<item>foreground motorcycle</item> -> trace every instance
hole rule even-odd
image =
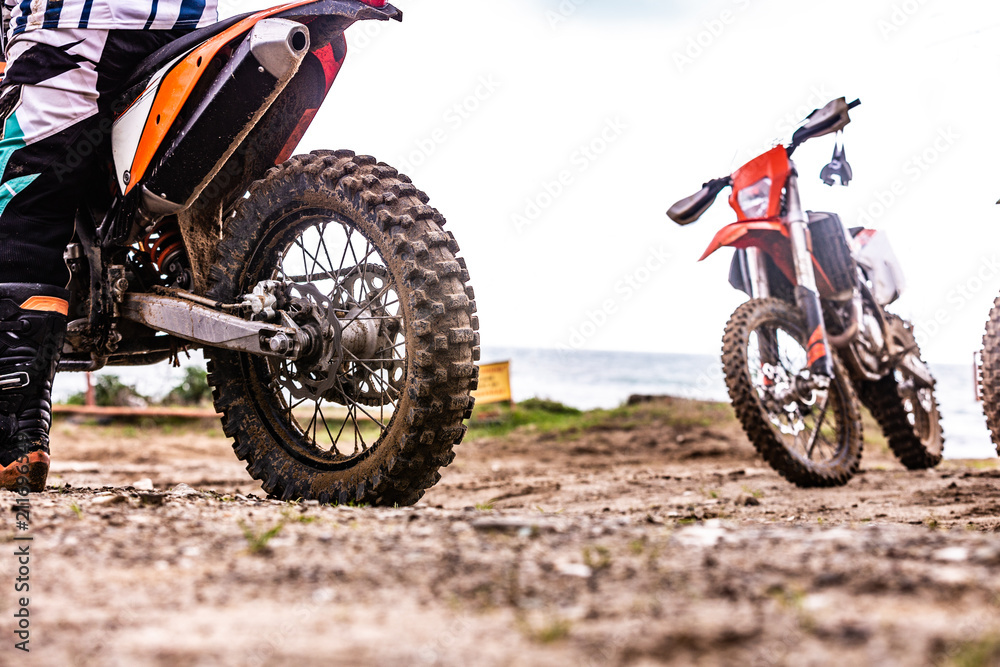
[[[189,34],[155,53],[138,68],[113,120],[110,160],[105,172],[95,174],[90,199],[82,204],[75,239],[65,252],[72,274],[69,330],[60,370],[91,371],[107,365],[146,365],[174,358],[181,349],[205,348],[215,405],[238,456],[273,497],[410,505],[440,478],[436,470],[453,460],[452,446],[462,440],[478,377],[479,333],[469,275],[452,234],[441,231],[445,220],[408,178],[387,165],[349,151],[321,151],[290,157],[332,86],[346,56],[345,30],[358,20],[402,20],[401,12],[383,0],[323,0],[297,2],[233,18]]]
[[[820,175],[826,183],[847,185],[853,176],[839,134],[850,121],[849,110],[861,104],[840,98],[811,113],[794,134],[789,146],[779,145],[741,166],[732,175],[707,182],[699,192],[674,204],[667,215],[681,226],[694,222],[711,206],[722,189],[732,186],[730,202],[739,220],[717,233],[702,260],[724,246],[737,248],[730,271],[730,283],[751,297],[731,315],[723,341],[723,364],[727,386],[736,413],[751,442],[770,465],[789,481],[804,487],[844,485],[859,467],[863,441],[858,399],[874,414],[894,454],[909,469],[931,468],[941,461],[943,435],[934,391],[935,380],[922,358],[910,323],[884,310],[899,297],[903,284],[902,273],[883,232],[858,228],[846,233],[837,214],[802,211],[793,156],[796,148],[812,138],[839,133],[833,158]]]

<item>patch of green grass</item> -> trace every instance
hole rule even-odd
[[[239,524],[248,545],[247,549],[250,554],[258,554],[265,553],[268,549],[268,542],[280,533],[284,526],[284,519],[270,529],[264,531],[260,531],[248,525],[241,519]]]
[[[628,546],[630,552],[634,555],[641,555],[645,549],[645,544],[644,540],[639,539],[635,539],[630,542]]]
[[[537,627],[531,624],[524,616],[520,616],[516,622],[521,632],[528,638],[536,642],[543,644],[550,644],[567,638],[570,632],[572,626],[571,622],[558,616],[550,618]]]
[[[480,405],[475,408],[466,440],[473,440],[488,437],[501,437],[519,429],[527,429],[534,433],[552,433],[569,436],[588,430],[627,430],[655,424],[669,426],[677,430],[715,427],[727,422],[735,423],[734,413],[728,404],[714,403],[667,398],[653,402],[622,406],[611,410],[593,410],[584,412],[551,400],[534,398],[519,403],[512,409],[505,405]]]
[[[562,430],[579,426],[583,412],[554,401],[539,399],[529,399],[518,404],[512,409],[506,406],[487,406],[477,407],[469,424],[470,430],[467,439],[504,436],[519,428],[531,427],[543,432]]]
[[[74,512],[78,519],[83,519],[83,512],[76,502],[71,502],[70,509]]]
[[[891,455],[891,450],[883,434],[880,426],[868,410],[862,406],[861,412],[862,422],[862,430],[864,437],[864,450],[867,452],[876,452],[882,455],[887,456]]]
[[[497,501],[497,499],[491,499],[483,503],[475,503],[475,510],[487,512],[491,511],[495,508],[495,504]]]
[[[978,470],[990,470],[998,468],[997,460],[993,459],[971,459],[962,461],[963,465],[966,467]]]
[[[320,517],[293,511],[291,509],[283,511],[282,516],[289,522],[293,522],[306,524],[310,524],[319,521]]]
[[[585,546],[582,551],[584,564],[596,572],[610,567],[612,560],[611,554],[608,548],[601,546],[593,546],[595,547]]]
[[[941,526],[937,519],[933,516],[929,516],[924,519],[924,523],[929,529],[934,530],[938,529]]]
[[[947,652],[949,654],[947,662],[943,663],[951,667],[989,667],[1000,664],[1000,636],[994,635],[989,635],[979,639],[960,643],[952,646]]]

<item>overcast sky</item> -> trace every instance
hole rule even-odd
[[[927,358],[965,364],[979,344],[990,305],[1000,291],[1000,196],[997,85],[1000,6],[985,0],[857,0],[834,3],[781,0],[656,1],[516,0],[494,3],[447,0],[398,0],[406,16],[402,24],[359,24],[350,30],[348,62],[301,148],[350,148],[401,167],[447,217],[468,261],[478,299],[484,345],[701,353],[717,354],[725,321],[744,297],[726,284],[730,250],[696,262],[716,230],[735,219],[723,198],[695,225],[678,228],[664,216],[667,206],[787,136],[801,117],[834,97],[862,98],[844,137],[856,180],[847,188],[826,188],[817,177],[832,152],[833,137],[816,140],[796,154],[805,208],[839,212],[846,223],[886,229],[908,278],[909,289],[894,309],[917,323]],[[224,15],[275,3],[245,1],[224,4]]]

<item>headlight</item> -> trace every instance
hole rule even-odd
[[[739,191],[737,195],[737,200],[740,207],[744,213],[748,218],[761,218],[766,217],[769,201],[772,182],[769,177],[766,177]]]

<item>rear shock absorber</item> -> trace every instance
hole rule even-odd
[[[188,290],[191,285],[191,276],[188,263],[188,259],[182,236],[176,218],[171,216],[162,219],[153,226],[140,243],[140,249],[148,254],[153,265],[160,274],[165,276],[170,286]]]

